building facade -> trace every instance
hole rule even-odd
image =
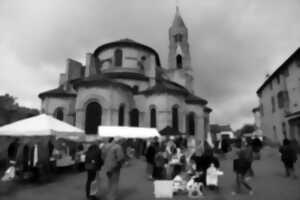
[[[267,78],[261,87],[257,90],[257,94],[259,98],[260,104],[260,108],[261,128],[265,136],[271,139],[276,142],[281,142],[285,138],[289,138],[297,140],[299,143],[300,135],[300,47],[271,75]]]
[[[167,67],[161,66],[158,53],[150,47],[134,41],[130,39],[124,39],[117,41],[108,43],[96,48],[94,52],[86,54],[86,63],[83,64],[71,59],[67,59],[66,68],[66,72],[60,75],[59,86],[55,89],[40,93],[39,96],[42,101],[42,111],[58,118],[85,130],[87,134],[96,134],[98,125],[112,125],[146,127],[156,127],[159,131],[168,126],[189,135],[197,135],[202,139],[205,135],[208,128],[210,108],[207,107],[207,101],[199,97],[194,93],[193,86],[193,70],[191,64],[188,40],[188,31],[177,8],[174,20],[169,30],[169,55]]]

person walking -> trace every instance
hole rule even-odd
[[[236,194],[241,192],[241,188],[242,184],[246,189],[248,189],[250,195],[254,194],[253,193],[253,189],[248,183],[246,179],[246,175],[250,168],[251,164],[251,163],[247,157],[246,152],[247,151],[241,150],[238,154],[238,158],[234,159],[233,164],[233,169],[236,174],[236,187],[235,191],[232,192],[232,195],[236,195]]]
[[[103,162],[100,149],[96,143],[93,143],[88,149],[85,155],[85,168],[87,172],[86,191],[86,195],[87,199],[92,200],[96,199],[97,198],[93,195],[91,195],[91,184],[96,180],[97,170],[98,172],[101,168],[103,164]]]
[[[253,149],[252,146],[251,141],[249,141],[245,144],[247,145],[243,148],[241,153],[244,153],[245,157],[245,158],[249,163],[249,168],[247,174],[249,179],[249,177],[254,177],[254,171],[252,166],[254,155]]]
[[[154,180],[161,180],[166,179],[167,175],[167,172],[165,166],[166,165],[168,160],[167,157],[165,150],[163,147],[159,147],[161,148],[156,152],[154,159],[154,166],[152,176]]]
[[[293,178],[297,178],[296,177],[294,169],[294,164],[297,160],[297,153],[293,147],[292,146],[290,140],[286,139],[284,139],[283,141],[283,145],[284,146],[280,147],[281,159],[284,164],[285,168],[286,174],[287,177],[292,176]]]
[[[152,180],[150,179],[154,178],[152,177],[155,159],[156,152],[156,148],[153,140],[152,142],[151,140],[150,144],[147,149],[145,157],[146,157],[147,167],[147,169],[148,179]]]
[[[108,143],[103,146],[103,151],[104,165],[106,170],[106,174],[108,179],[108,183],[107,200],[115,200],[117,196],[118,191],[118,187],[121,169],[125,159],[125,156],[122,148],[120,144],[121,140],[118,138],[110,138],[108,142]]]
[[[255,137],[252,141],[252,147],[254,155],[253,155],[256,160],[260,160],[260,152],[263,146],[262,141],[257,137]]]

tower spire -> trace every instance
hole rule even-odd
[[[169,75],[172,81],[174,81],[181,85],[185,87],[190,91],[193,91],[193,81],[192,70],[190,60],[190,56],[188,40],[188,30],[184,23],[179,10],[179,6],[176,4],[176,9],[175,16],[172,23],[171,27],[169,29],[169,50],[168,63]]]
[[[180,27],[185,27],[185,25],[181,16],[179,8],[179,7],[178,3],[176,6],[176,10],[174,19],[172,25],[172,26],[177,27],[175,26]]]

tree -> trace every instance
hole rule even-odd
[[[16,101],[16,98],[8,94],[4,94],[6,95],[0,95],[0,126],[22,119],[34,116],[39,114],[39,112],[37,109],[33,109],[24,107],[20,107]]]
[[[244,124],[240,129],[236,130],[235,135],[238,137],[240,137],[245,134],[249,133],[253,133],[255,130],[255,125],[251,124]]]

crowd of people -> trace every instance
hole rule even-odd
[[[152,181],[167,180],[173,181],[173,190],[174,194],[186,194],[192,197],[203,196],[207,190],[219,191],[218,176],[224,175],[221,169],[220,159],[227,159],[227,153],[231,151],[234,156],[233,161],[233,170],[236,175],[235,182],[235,187],[231,195],[239,194],[244,188],[248,190],[249,194],[253,195],[253,188],[248,181],[255,175],[252,165],[254,160],[260,160],[260,152],[263,147],[263,143],[259,138],[249,139],[242,139],[231,142],[228,140],[224,140],[217,146],[217,150],[206,144],[198,146],[194,149],[189,148],[187,139],[184,137],[168,137],[163,139],[155,138],[146,141],[113,140],[112,138],[103,144],[91,145],[89,149],[95,153],[89,154],[88,150],[86,154],[86,167],[88,175],[86,186],[86,194],[89,199],[95,198],[90,193],[90,186],[95,179],[97,170],[103,169],[108,178],[108,184],[107,199],[112,200],[116,199],[118,184],[122,165],[129,162],[132,157],[139,157],[144,156],[146,163],[146,173],[148,180]],[[290,144],[289,140],[285,139],[282,146],[280,147],[281,159],[284,164],[287,176],[296,177],[294,170],[294,164],[297,159],[297,154],[294,148]],[[89,163],[99,163],[93,168],[89,168]],[[91,150],[92,147],[99,150]],[[91,157],[95,157],[94,161]]]
[[[99,189],[98,185],[100,180],[98,175],[100,171],[106,175],[107,179],[107,190],[105,193],[108,200],[115,200],[118,193],[118,187],[120,176],[122,166],[128,165],[133,157],[138,159],[145,158],[146,164],[145,173],[149,181],[169,180],[173,182],[173,190],[174,194],[186,194],[191,197],[199,197],[204,195],[207,190],[215,191],[219,191],[218,177],[223,175],[220,159],[229,159],[227,155],[229,151],[234,156],[233,161],[233,170],[236,176],[235,181],[236,186],[232,194],[235,195],[243,190],[243,188],[247,189],[251,196],[253,193],[253,188],[249,182],[250,178],[255,176],[252,165],[254,160],[259,160],[263,142],[258,138],[250,139],[246,140],[245,138],[233,141],[226,139],[222,140],[213,147],[207,143],[195,145],[191,148],[187,138],[182,136],[176,137],[172,137],[155,138],[147,140],[133,139],[110,138],[103,141],[95,141],[89,144],[87,150],[81,149],[84,154],[84,165],[83,167],[87,174],[86,187],[85,187],[87,199],[96,199],[95,192]],[[285,168],[286,176],[296,178],[294,167],[297,157],[297,153],[288,139],[284,139],[283,144],[280,148],[281,158]]]

